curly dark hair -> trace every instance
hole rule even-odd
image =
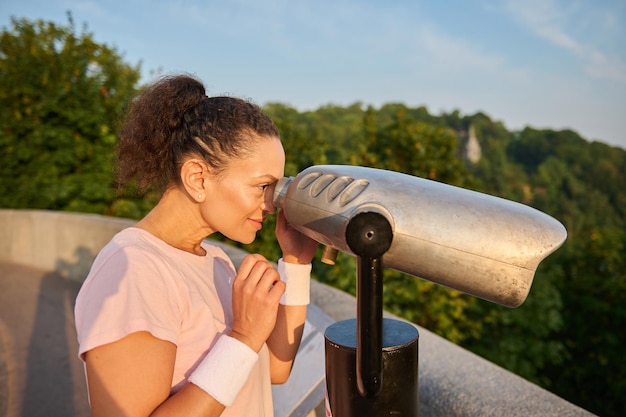
[[[180,170],[185,158],[194,155],[202,157],[217,174],[224,171],[231,159],[247,157],[252,144],[259,138],[279,138],[278,129],[269,117],[263,113],[260,107],[248,101],[234,97],[208,97],[201,81],[191,75],[176,75],[164,77],[140,92],[131,102],[120,132],[118,151],[118,182],[122,185],[134,180],[139,191],[143,192],[151,189],[162,190],[171,184],[180,184]]]

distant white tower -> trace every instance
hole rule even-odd
[[[481,156],[481,148],[475,133],[474,125],[469,125],[468,139],[465,148],[465,153],[466,159],[475,164],[480,160]]]

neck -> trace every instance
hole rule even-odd
[[[143,229],[175,248],[203,257],[207,253],[201,246],[202,240],[213,232],[203,220],[199,209],[199,205],[176,187],[172,187],[167,189],[158,203],[144,218],[137,223],[136,227]]]

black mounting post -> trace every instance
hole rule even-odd
[[[374,212],[363,212],[350,219],[346,231],[346,241],[351,250],[357,257],[357,319],[343,320],[328,327],[325,332],[327,404],[326,414],[333,417],[381,417],[391,415],[402,417],[417,417],[418,413],[418,333],[416,328],[410,324],[399,320],[382,318],[383,305],[382,292],[383,268],[382,257],[389,249],[393,240],[393,231],[389,222],[382,214]]]
[[[356,371],[357,375],[357,384],[360,394],[367,398],[372,398],[379,394],[382,388],[382,285],[382,256],[390,248],[393,238],[393,234],[391,226],[386,218],[379,213],[371,212],[365,212],[357,215],[348,222],[346,233],[346,242],[357,257],[357,347],[356,351],[357,359]]]

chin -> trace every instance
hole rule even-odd
[[[253,242],[256,238],[256,234],[251,235],[253,236],[231,236],[233,237],[227,236],[227,237],[232,240],[238,242],[242,244],[249,244]]]
[[[252,238],[240,240],[239,242],[243,244],[250,244],[255,241],[256,236],[253,236]]]

